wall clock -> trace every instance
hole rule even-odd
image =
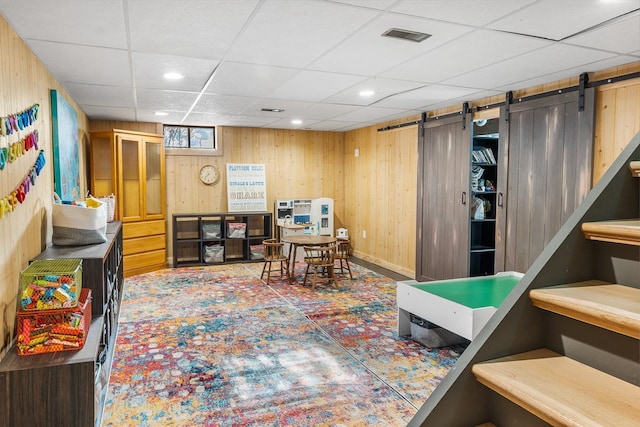
[[[199,176],[201,181],[206,185],[210,185],[214,184],[219,180],[220,176],[218,169],[213,165],[204,165],[200,170]]]

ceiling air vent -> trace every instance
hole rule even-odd
[[[417,42],[421,42],[432,36],[430,34],[422,33],[414,31],[400,29],[396,28],[392,28],[383,33],[382,36],[390,37],[395,38]]]
[[[273,108],[261,108],[261,111],[266,112],[284,112],[284,110],[283,109]]]

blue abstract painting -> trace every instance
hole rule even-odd
[[[78,134],[78,127],[77,114],[74,108],[55,90],[50,91],[51,100],[52,122],[53,150],[54,161],[53,163],[55,191],[60,197],[63,202],[70,202],[81,198],[79,159]]]

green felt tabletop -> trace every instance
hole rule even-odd
[[[520,280],[519,276],[497,276],[475,277],[432,282],[421,283],[413,285],[417,288],[441,297],[455,302],[470,308],[478,308],[492,306],[497,308]]]

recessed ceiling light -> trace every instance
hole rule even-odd
[[[359,92],[359,95],[362,97],[369,97],[373,96],[375,92],[372,90],[363,90]]]
[[[262,108],[261,111],[268,112],[282,112],[286,111],[284,109],[272,108]]]
[[[168,113],[166,112],[155,112],[154,114],[157,116],[168,116]]]
[[[295,119],[291,120],[291,123],[295,125],[299,125],[302,124],[302,120],[298,119]]]
[[[414,31],[395,28],[391,28],[382,34],[383,36],[401,39],[416,42],[421,42],[432,36],[429,34]]]
[[[164,74],[163,77],[168,80],[179,80],[184,78],[184,75],[176,72],[168,72]]]

